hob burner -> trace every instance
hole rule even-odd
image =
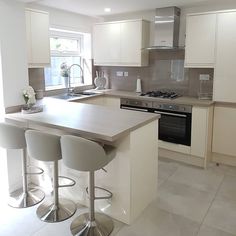
[[[161,98],[174,99],[181,96],[182,95],[180,95],[173,91],[165,91],[157,90],[155,91],[149,91],[145,93],[141,93],[140,96],[154,97]]]

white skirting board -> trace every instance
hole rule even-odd
[[[181,162],[185,162],[184,163],[193,165],[201,167],[206,168],[205,159],[200,157],[196,157],[191,155],[177,152],[171,151],[161,148],[159,148],[159,157],[162,157],[170,159]]]

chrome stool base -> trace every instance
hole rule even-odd
[[[37,215],[42,221],[52,223],[63,221],[71,217],[76,211],[76,205],[71,201],[67,199],[59,198],[58,208],[57,209],[52,201],[46,201],[41,204],[37,209]]]
[[[105,215],[106,214],[99,213],[95,213],[95,222],[90,222],[89,219],[89,215],[88,213],[84,213],[76,218],[72,223],[70,227],[72,235],[81,236],[106,236],[110,235],[113,230],[114,226],[113,222],[110,217]]]
[[[8,205],[15,208],[25,208],[33,206],[37,204],[43,200],[45,196],[44,192],[39,189],[33,188],[28,190],[27,193],[23,193],[23,189],[22,188],[10,193],[10,198],[8,202]]]

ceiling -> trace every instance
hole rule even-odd
[[[172,6],[184,7],[188,7],[204,5],[208,5],[212,4],[213,6],[218,3],[222,3],[223,4],[227,2],[232,3],[236,0],[17,0],[26,3],[35,3],[55,8],[73,12],[86,15],[93,16],[102,16],[136,11],[153,9],[161,7]],[[111,12],[107,13],[103,12],[105,7],[111,8]]]

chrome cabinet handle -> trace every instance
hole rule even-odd
[[[121,106],[121,108],[130,110],[139,111],[143,111],[148,112],[148,110],[147,109],[135,108],[125,106]]]
[[[186,119],[187,115],[173,113],[165,112],[158,111],[154,111],[154,113],[159,114],[167,115],[179,117],[185,117]]]

